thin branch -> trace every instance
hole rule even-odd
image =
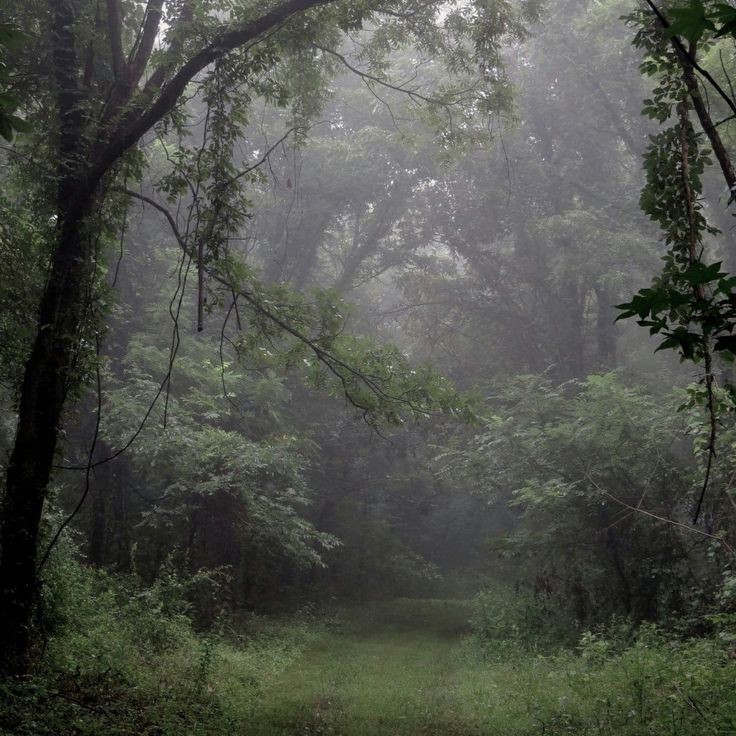
[[[327,48],[315,43],[311,43],[313,47],[323,52],[336,58],[349,70],[364,79],[375,83],[386,88],[408,95],[412,99],[419,100],[427,103],[441,106],[445,108],[449,108],[451,103],[441,99],[428,97],[414,90],[408,88],[393,84],[381,78],[359,69],[351,64],[345,56],[334,50]]]
[[[391,395],[380,386],[381,379],[367,375],[356,369],[320,345],[263,304],[257,295],[242,288],[238,288],[224,275],[211,268],[206,268],[208,275],[216,281],[235,293],[250,305],[255,312],[265,317],[300,342],[309,347],[316,357],[342,384],[349,401],[358,408],[367,410],[367,407],[357,402],[350,392],[345,373],[358,379],[377,397],[405,404],[418,413],[428,413],[415,406],[411,400]],[[165,216],[180,247],[190,254],[190,248],[178,229],[177,223],[167,208],[149,197],[127,189],[115,189],[151,205]]]
[[[226,340],[232,345],[232,341],[227,338],[226,333],[227,325],[234,310],[237,314],[237,296],[232,289],[233,298],[222,324],[220,335],[219,348],[220,372],[223,397],[235,410],[238,415],[243,419],[243,413],[240,408],[230,396],[226,384],[226,371],[224,351],[224,344]]]
[[[286,131],[273,145],[269,147],[261,158],[255,163],[231,177],[223,186],[226,187],[231,185],[249,173],[263,165],[269,158],[270,154],[278,147],[293,133],[297,131],[302,131],[309,130],[317,125],[323,124],[329,121],[320,121],[310,126],[295,126]]]
[[[731,98],[736,100],[736,91],[735,91],[732,83],[731,78],[727,70],[724,62],[722,49],[719,49],[719,60],[721,68],[728,85]]]
[[[720,543],[727,549],[732,556],[736,557],[736,551],[724,538],[711,534],[699,529],[666,517],[661,516],[637,506],[633,506],[618,498],[600,486],[585,472],[586,479],[601,493],[623,507],[632,511],[695,534],[711,539]]]

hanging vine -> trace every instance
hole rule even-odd
[[[669,126],[653,135],[644,157],[646,180],[640,199],[641,209],[662,228],[667,249],[663,259],[665,265],[650,287],[641,290],[628,302],[617,306],[621,311],[618,319],[634,318],[652,334],[663,337],[657,350],[674,349],[681,359],[703,364],[704,401],[709,423],[704,480],[692,517],[697,521],[708,486],[716,446],[717,424],[713,355],[718,352],[724,359],[732,361],[736,348],[736,278],[724,272],[721,261],[707,262],[704,240],[707,235],[716,235],[720,232],[707,223],[702,207],[702,178],[705,168],[711,163],[702,134],[696,131],[690,119],[691,102],[696,105],[700,99],[697,87],[693,90],[691,67],[684,68],[678,45],[673,44],[659,16],[640,13],[628,19],[640,27],[633,43],[647,52],[641,72],[658,80],[651,97],[644,102],[644,115]]]

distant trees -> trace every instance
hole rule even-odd
[[[563,3],[550,9],[532,38],[509,52],[509,71],[519,91],[514,119],[507,119],[495,142],[460,160],[434,180],[420,196],[425,204],[419,230],[447,248],[450,257],[407,272],[403,280],[407,308],[416,328],[431,333],[435,359],[447,362],[451,375],[486,380],[490,375],[546,371],[558,380],[581,377],[592,371],[610,369],[622,363],[619,343],[627,335],[614,324],[616,313],[612,306],[630,293],[631,284],[641,284],[657,262],[655,230],[640,213],[635,196],[644,181],[639,168],[648,128],[638,113],[647,86],[637,81],[637,59],[626,30],[617,18],[626,10],[621,3]]]

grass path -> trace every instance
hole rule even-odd
[[[413,736],[469,736],[482,733],[480,716],[467,704],[469,674],[467,660],[463,653],[462,637],[467,623],[467,606],[461,602],[443,602],[439,605],[396,613],[375,609],[350,619],[349,625],[329,632],[305,650],[300,657],[265,688],[253,713],[247,736]]]
[[[732,698],[734,663],[708,641],[677,645],[664,639],[645,639],[622,654],[600,657],[595,645],[588,656],[562,651],[552,656],[537,656],[521,649],[500,650],[491,662],[478,658],[465,639],[470,606],[462,601],[393,601],[382,608],[374,606],[342,616],[342,625],[327,627],[258,682],[248,698],[247,714],[242,709],[232,736],[733,736],[736,732],[736,700]]]
[[[408,733],[437,734],[461,733],[446,726],[455,722],[457,675],[457,641],[447,638],[440,639],[427,632],[390,632],[386,633],[332,633],[306,651],[292,667],[272,684],[254,718],[252,732],[261,736],[292,736],[299,734],[391,735]]]
[[[652,627],[642,627],[635,640],[587,634],[576,649],[539,650],[532,633],[522,637],[514,625],[518,617],[500,635],[504,600],[487,605],[491,636],[466,638],[470,606],[466,601],[401,600],[344,611],[324,622],[307,615],[283,619],[253,617],[235,637],[197,638],[185,620],[161,618],[159,610],[143,611],[117,622],[118,604],[90,597],[85,626],[76,626],[56,654],[56,668],[19,682],[0,683],[0,736],[421,736],[736,736],[736,636],[682,641]]]

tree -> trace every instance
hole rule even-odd
[[[683,410],[684,391],[654,397],[641,389],[624,386],[615,372],[556,387],[543,378],[522,375],[498,388],[483,429],[454,453],[446,453],[447,474],[456,474],[461,467],[478,479],[478,491],[494,501],[508,504],[516,519],[509,531],[496,537],[491,544],[500,557],[515,559],[514,571],[531,585],[537,575],[550,579],[547,591],[565,612],[565,620],[579,629],[620,614],[636,622],[698,615],[713,600],[719,578],[730,563],[734,531],[720,517],[709,532],[691,528],[684,521],[695,466],[691,457],[672,447],[672,436],[682,436],[687,425],[698,421],[692,412]],[[699,571],[691,586],[682,586],[689,566]]]
[[[342,3],[331,0],[287,0],[264,11],[255,2],[226,7],[211,3],[168,4],[161,0],[149,0],[143,12],[138,4],[109,0],[102,6],[67,0],[50,1],[47,28],[37,24],[33,8],[13,7],[6,10],[35,32],[38,41],[23,51],[42,102],[35,111],[44,122],[43,137],[55,170],[47,180],[49,210],[55,222],[48,277],[40,302],[36,331],[24,369],[18,404],[18,426],[8,468],[0,528],[2,539],[0,566],[0,647],[5,671],[23,671],[27,659],[33,602],[37,587],[36,553],[40,521],[63,413],[70,391],[78,382],[87,342],[94,343],[97,317],[89,302],[101,269],[100,237],[115,224],[120,180],[137,179],[146,163],[137,146],[152,130],[159,136],[183,122],[188,93],[200,91],[205,103],[215,106],[230,88],[285,104],[292,94],[278,67],[297,57],[318,75],[335,67],[343,58],[328,48],[340,42],[341,34],[372,23],[381,30],[366,51],[371,78],[384,82],[386,56],[398,44],[414,42],[425,55],[448,55],[447,64],[464,83],[481,68],[479,85],[487,94],[465,99],[480,108],[493,109],[497,98],[490,92],[506,85],[499,62],[499,40],[506,34],[520,34],[522,18],[533,14],[533,8],[519,14],[484,3],[456,6],[439,24],[437,4],[416,2]],[[231,287],[236,266],[229,260],[216,269],[218,228],[238,207],[236,175],[223,164],[234,136],[226,115],[219,118],[222,129],[209,151],[207,210],[199,240],[182,243],[199,267],[200,295],[207,273]],[[259,302],[258,291],[237,284],[238,292],[260,316],[309,346],[317,362],[325,365],[349,391],[391,399],[384,389],[332,355],[325,343],[314,342]],[[427,102],[441,112],[457,102],[457,91],[449,88]],[[367,354],[355,345],[347,350],[354,357]]]
[[[640,72],[657,80],[651,96],[644,101],[643,113],[664,127],[651,138],[643,159],[647,180],[640,199],[641,209],[660,226],[667,249],[663,267],[650,286],[639,291],[629,302],[619,305],[619,319],[634,318],[652,334],[663,337],[657,349],[673,349],[682,360],[703,364],[703,399],[709,427],[709,440],[706,448],[707,460],[702,487],[693,509],[693,524],[699,520],[716,453],[717,419],[716,379],[719,371],[716,356],[731,364],[736,354],[735,319],[736,278],[722,267],[724,262],[733,262],[733,245],[720,261],[711,260],[718,251],[720,231],[711,224],[704,188],[705,174],[714,156],[728,189],[727,206],[734,201],[736,174],[724,140],[727,130],[718,128],[733,119],[736,108],[733,92],[729,95],[697,57],[703,46],[725,36],[734,36],[734,10],[726,5],[693,1],[671,9],[671,21],[652,0],[647,0],[648,7],[628,18],[637,29],[634,44],[646,52]],[[724,223],[723,203],[713,203],[717,222]],[[719,105],[729,114],[719,122],[715,122]],[[724,62],[719,62],[729,86],[730,80]],[[714,94],[712,107],[708,94]]]

